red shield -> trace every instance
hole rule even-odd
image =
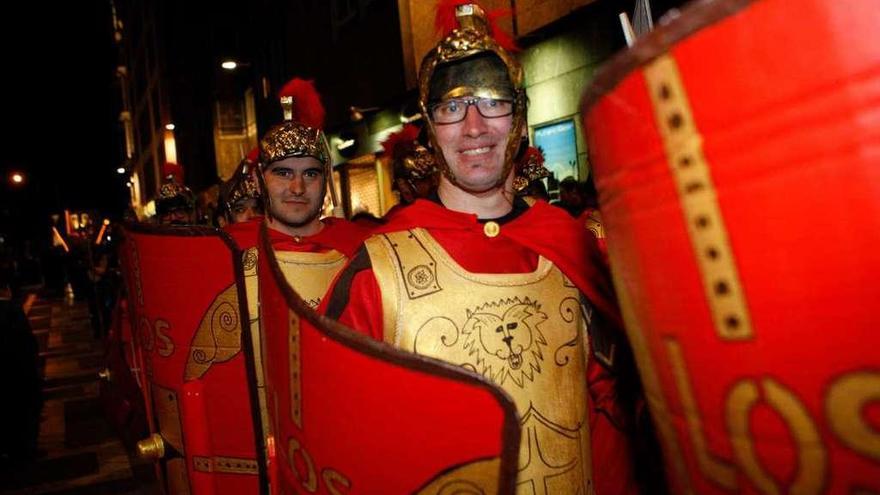
[[[121,435],[126,445],[133,446],[135,442],[142,439],[148,431],[144,398],[141,386],[140,361],[132,335],[129,315],[127,309],[127,300],[120,296],[114,309],[109,331],[105,344],[106,348],[106,367],[101,373],[100,393],[106,416]]]
[[[260,492],[261,483],[258,438],[254,433],[258,420],[251,405],[242,341],[242,321],[247,321],[240,280],[241,266],[234,243],[225,233],[209,228],[159,228],[138,225],[127,231],[127,247],[131,270],[129,274],[130,308],[134,315],[136,337],[143,360],[152,427],[161,438],[143,448],[157,457],[167,493],[218,494],[243,494]]]
[[[282,493],[513,493],[519,442],[518,421],[513,403],[501,390],[477,376],[447,364],[394,349],[359,334],[317,314],[295,294],[281,272],[264,231],[259,258],[263,360],[269,416],[275,449],[273,463]]]
[[[880,29],[880,9],[875,1],[851,0],[756,1],[718,0],[698,2],[604,67],[585,97],[583,114],[606,228],[610,258],[627,325],[664,447],[668,473],[676,493],[720,494],[725,493],[872,493],[880,491],[880,357],[875,308],[880,298],[880,254]]]

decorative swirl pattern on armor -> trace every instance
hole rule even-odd
[[[564,354],[568,351],[577,352],[580,337],[579,332],[575,331],[575,335],[570,339],[566,341],[554,351],[554,360],[557,365],[561,367],[568,365],[571,361],[571,357]],[[567,323],[571,323],[576,320],[581,309],[580,303],[578,299],[571,297],[567,297],[560,302],[559,311],[560,317]]]
[[[446,317],[434,317],[427,321],[416,333],[414,341],[413,352],[424,355],[433,355],[432,352],[437,350],[426,346],[440,341],[445,347],[452,347],[459,341],[460,332],[456,324],[450,319]]]

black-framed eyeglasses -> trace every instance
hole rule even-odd
[[[470,97],[468,98],[457,98],[445,100],[430,107],[431,118],[435,124],[451,124],[460,122],[464,120],[467,114],[468,107],[474,106],[482,117],[487,118],[497,118],[507,116],[513,114],[513,102],[510,100],[505,100],[481,97]]]

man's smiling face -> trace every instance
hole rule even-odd
[[[495,187],[503,178],[505,154],[512,122],[512,115],[494,118],[483,117],[475,106],[470,106],[465,117],[461,122],[449,124],[435,125],[435,137],[450,171],[455,178],[457,185],[463,189],[472,192],[483,192]]]

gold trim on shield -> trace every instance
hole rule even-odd
[[[753,336],[750,316],[712,178],[710,168],[703,153],[702,139],[693,117],[683,82],[674,59],[664,54],[645,66],[643,71],[669,166],[676,184],[690,239],[701,275],[704,289],[717,334],[722,340],[746,340]]]
[[[290,392],[291,418],[298,428],[302,430],[302,393],[300,340],[300,320],[298,315],[293,311],[289,309],[289,374]]]
[[[217,456],[213,457],[193,456],[194,470],[199,472],[216,473],[243,474],[256,475],[259,473],[257,461],[253,459],[229,457],[221,457]]]

